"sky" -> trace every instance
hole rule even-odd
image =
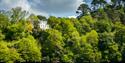
[[[12,8],[18,7],[22,7],[22,9],[30,12],[31,13],[37,14],[38,15],[42,15],[47,17],[50,16],[65,17],[72,17],[70,16],[74,17],[77,16],[76,11],[80,4],[83,3],[83,0],[0,0],[0,10],[10,10]],[[91,0],[84,0],[86,3],[90,4]],[[111,0],[106,0],[109,1]]]
[[[77,15],[76,12],[77,9],[82,2],[83,4],[83,0],[0,0],[0,10],[10,10],[12,8],[18,7],[22,7],[23,10],[26,10],[30,12],[31,13],[33,13],[38,15],[49,16],[53,16],[51,15],[61,17],[73,16],[76,16]]]

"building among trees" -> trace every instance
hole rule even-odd
[[[49,29],[49,24],[48,26],[47,21],[43,21],[41,20],[39,24],[40,28],[43,30]]]

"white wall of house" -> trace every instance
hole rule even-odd
[[[50,29],[49,28],[49,24],[48,26],[47,21],[40,21],[39,25],[42,30]]]

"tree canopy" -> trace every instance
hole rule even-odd
[[[105,0],[92,0],[91,5],[84,3],[79,6],[78,9],[77,13],[81,14],[76,18],[59,17],[51,16],[47,18],[44,16],[32,14],[28,14],[28,12],[27,11],[23,11],[20,7],[14,8],[8,11],[1,11],[0,14],[0,62],[16,63],[17,62],[26,62],[51,63],[121,63],[125,62],[125,11],[125,1],[123,0],[111,0],[111,3],[109,3]],[[49,26],[49,29],[42,30],[39,25],[40,21],[46,21]]]

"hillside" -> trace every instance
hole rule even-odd
[[[93,0],[91,4],[94,7],[90,8],[87,4],[81,4],[76,12],[81,14],[76,18],[60,17],[51,16],[48,18],[44,17],[46,16],[32,14],[28,14],[28,12],[24,10],[23,11],[20,7],[12,8],[11,10],[7,11],[1,11],[0,14],[0,62],[16,63],[19,62],[26,62],[51,63],[116,63],[121,62],[121,63],[125,62],[125,13],[124,0],[116,0],[110,1],[114,4],[109,4],[104,1],[106,0],[101,0],[98,2],[97,0]],[[81,12],[78,11],[80,10]]]

